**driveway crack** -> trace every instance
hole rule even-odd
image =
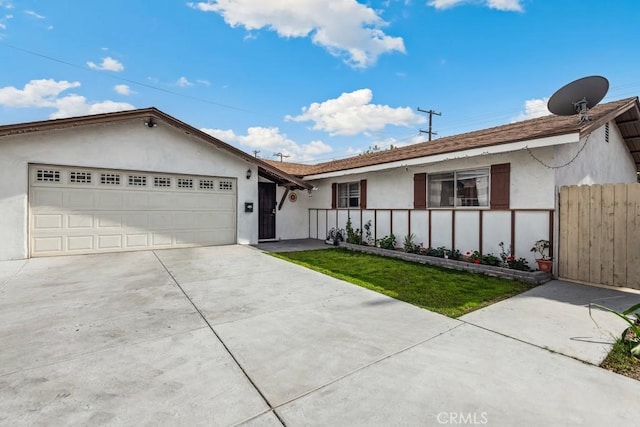
[[[208,320],[204,314],[182,287],[155,251],[152,251],[154,255],[170,277],[186,298],[194,308],[210,330],[222,345],[226,351],[250,383],[280,422],[283,426],[287,427],[284,421],[277,413],[274,406],[263,393],[227,345]]]

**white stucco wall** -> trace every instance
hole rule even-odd
[[[636,166],[615,122],[611,122],[609,128],[609,143],[605,139],[605,126],[603,125],[587,137],[583,137],[580,142],[555,147],[555,154],[554,165],[562,165],[572,160],[584,145],[584,148],[572,162],[565,167],[555,170],[555,180],[558,187],[565,185],[582,185],[616,183],[631,183],[637,181]]]
[[[257,167],[224,151],[161,122],[154,128],[147,128],[140,120],[85,126],[55,131],[44,131],[0,138],[0,211],[3,215],[0,219],[0,260],[27,258],[28,178],[28,163],[35,163],[68,166],[76,166],[229,177],[237,177],[237,242],[241,244],[256,243],[258,234],[257,210],[252,213],[244,213],[244,202],[251,201],[257,205]],[[251,179],[246,179],[247,168],[253,170]]]
[[[305,190],[297,190],[289,192],[280,210],[276,209],[276,239],[288,239],[307,238],[309,234],[309,212],[308,208],[310,199],[309,193]],[[278,206],[287,188],[278,186],[276,189],[276,201]],[[297,200],[292,203],[289,197],[294,192],[297,196]]]

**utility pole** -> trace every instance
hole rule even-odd
[[[280,162],[283,162],[283,158],[287,158],[291,156],[289,155],[283,154],[282,152],[278,152],[273,154],[274,157],[280,157]]]
[[[437,135],[437,133],[432,131],[432,119],[433,115],[441,116],[441,113],[435,111],[431,109],[429,110],[425,110],[418,107],[417,110],[424,113],[429,114],[429,127],[428,131],[423,131],[425,130],[420,129],[420,133],[427,133],[428,135],[428,141],[432,141],[432,135]]]
[[[260,150],[253,150],[254,157],[258,158],[257,157],[258,153],[260,153]]]

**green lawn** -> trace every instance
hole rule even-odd
[[[272,255],[389,296],[454,318],[522,292],[533,286],[520,282],[451,270],[373,255],[355,252],[340,248],[333,249],[280,253],[273,253]]]

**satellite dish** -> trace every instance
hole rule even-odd
[[[588,110],[596,105],[603,99],[607,92],[609,87],[609,83],[607,79],[601,76],[589,76],[574,81],[564,86],[555,92],[549,100],[547,105],[550,112],[557,115],[566,116],[579,115],[579,123],[585,123],[589,121]]]

